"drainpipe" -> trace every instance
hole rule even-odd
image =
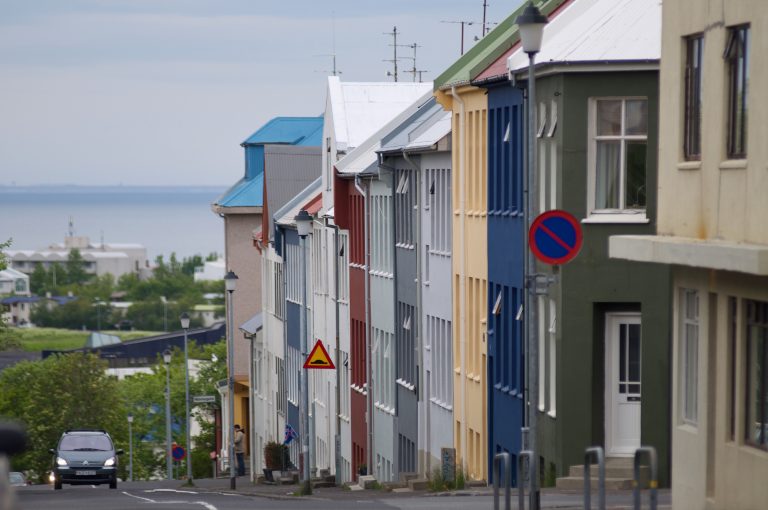
[[[334,240],[334,267],[335,311],[335,348],[336,370],[336,389],[335,394],[336,416],[336,424],[334,448],[335,456],[335,477],[336,485],[339,486],[343,483],[342,476],[341,432],[341,380],[342,361],[341,356],[339,326],[340,315],[339,294],[339,234],[340,230],[337,224],[329,225],[329,218],[326,218],[326,227],[331,228],[335,231]]]
[[[467,462],[467,454],[468,450],[467,437],[468,426],[467,421],[466,396],[467,369],[466,364],[466,266],[465,257],[465,223],[466,217],[465,158],[466,135],[465,128],[465,103],[456,92],[456,86],[451,86],[451,95],[460,107],[459,118],[459,174],[458,178],[460,223],[458,247],[459,255],[459,282],[460,362],[460,395],[462,411],[461,445],[462,453],[462,466],[464,473],[468,475]]]
[[[364,255],[365,259],[364,264],[365,276],[364,281],[365,324],[366,366],[366,378],[367,382],[366,401],[367,428],[368,436],[368,456],[367,463],[369,475],[373,467],[373,436],[374,432],[373,425],[373,392],[372,369],[370,333],[370,267],[369,222],[369,186],[364,190],[361,185],[359,176],[355,175],[354,184],[357,191],[363,196],[364,204]]]
[[[417,270],[416,274],[417,290],[417,306],[415,317],[419,317],[419,322],[416,328],[416,335],[417,356],[420,375],[424,374],[424,352],[422,332],[424,327],[421,321],[422,315],[422,256],[421,221],[422,207],[420,202],[423,191],[417,186],[415,208],[417,212],[416,229],[416,238],[415,242]],[[428,397],[423,390],[426,380],[417,385],[417,398],[424,405],[425,419],[425,425],[430,423],[430,407]],[[430,475],[431,471],[431,450],[430,431],[426,430],[424,450],[426,458],[422,474]],[[421,182],[421,165],[414,162],[409,155],[406,149],[403,149],[402,154],[406,162],[417,172],[418,182]]]

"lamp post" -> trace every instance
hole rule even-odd
[[[528,236],[524,234],[526,261],[525,280],[527,288],[526,321],[528,356],[528,403],[529,449],[531,453],[529,470],[530,484],[530,494],[529,509],[534,510],[540,509],[540,497],[538,477],[537,421],[539,384],[538,363],[538,315],[537,278],[535,260],[531,255],[528,245]],[[531,1],[516,21],[523,50],[529,56],[528,83],[528,147],[526,181],[526,190],[527,196],[524,219],[527,231],[530,227],[536,210],[537,185],[536,180],[536,134],[535,55],[540,51],[543,35],[543,30],[548,20]]]
[[[230,270],[225,277],[225,287],[228,297],[228,314],[227,325],[228,335],[227,350],[228,354],[227,358],[228,364],[228,407],[229,421],[228,425],[229,447],[230,487],[233,491],[236,487],[235,455],[234,450],[234,354],[233,319],[233,293],[235,290],[238,278],[236,274]]]
[[[307,293],[306,270],[306,237],[310,234],[312,218],[305,209],[301,209],[295,219],[301,244],[302,290],[303,307],[301,317],[301,336],[300,341],[301,359],[306,359],[308,352],[307,334],[309,329],[307,322]],[[302,474],[303,494],[308,495],[312,493],[310,474],[310,464],[309,437],[310,433],[309,422],[309,402],[308,379],[306,369],[302,369],[301,374],[301,407],[300,407],[303,466]]]
[[[166,369],[166,434],[167,450],[166,454],[167,460],[167,476],[168,480],[173,480],[172,465],[172,447],[171,424],[170,388],[170,373],[171,351],[167,347],[163,354],[163,358]]]
[[[129,481],[133,482],[133,452],[132,429],[133,415],[128,413],[127,417],[129,432],[129,472],[128,477]]]
[[[188,356],[188,331],[190,324],[190,315],[185,311],[180,317],[181,326],[184,331],[184,355],[185,377],[185,424],[186,434],[187,456],[187,484],[193,484],[192,465],[191,433],[190,426],[191,422],[190,415],[189,373]]]

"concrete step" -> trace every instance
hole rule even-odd
[[[468,488],[480,488],[487,487],[488,485],[486,480],[466,480],[465,483],[465,487]]]
[[[348,486],[351,491],[363,491],[364,489],[363,487],[358,484],[352,484]]]
[[[330,488],[335,487],[335,482],[329,482],[322,479],[317,479],[312,481],[312,486],[315,488]]]
[[[607,464],[606,463],[605,476],[608,478],[623,478],[634,479],[634,471],[633,467],[613,467]],[[583,477],[584,473],[584,466],[581,465],[570,466],[568,476],[571,477]],[[646,466],[641,466],[640,470],[641,480],[644,478],[647,479],[649,475],[649,468]],[[597,465],[592,465],[590,468],[590,476],[594,478],[598,477],[598,469]]]
[[[396,488],[392,489],[392,492],[397,493],[404,493],[413,492],[412,489],[411,489],[407,487],[399,487],[401,488]]]
[[[415,479],[419,477],[418,473],[410,472],[401,472],[400,475],[400,481],[405,484],[407,484],[410,480]]]
[[[393,491],[397,490],[395,489],[407,488],[407,484],[402,482],[390,481],[386,482],[381,482],[382,487],[386,490]]]
[[[370,475],[362,475],[358,477],[358,484],[365,489],[370,489],[375,487],[378,482],[374,476]]]
[[[562,490],[567,490],[582,491],[584,487],[584,482],[583,477],[565,477],[556,479],[556,488]],[[605,486],[606,490],[627,490],[632,489],[632,480],[624,478],[605,478]],[[598,490],[598,482],[597,478],[591,478],[590,483],[592,490]]]
[[[413,478],[408,481],[408,488],[414,491],[421,491],[429,489],[430,482],[427,478]]]

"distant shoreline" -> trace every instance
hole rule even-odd
[[[167,185],[93,185],[59,184],[21,185],[8,185],[2,184],[0,187],[0,193],[96,193],[135,193],[139,192],[144,193],[158,193],[174,191],[179,192],[223,192],[230,186],[224,185],[219,186],[211,185],[189,185],[187,186]]]

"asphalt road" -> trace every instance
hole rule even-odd
[[[466,496],[440,496],[424,494],[397,494],[368,491],[357,493],[346,491],[314,496],[310,498],[289,497],[283,492],[281,496],[268,497],[245,493],[234,493],[225,490],[211,489],[205,490],[162,487],[162,484],[144,483],[121,483],[115,491],[103,486],[66,486],[58,492],[49,485],[40,485],[20,488],[17,492],[17,506],[12,510],[94,510],[98,509],[119,510],[137,509],[182,510],[235,510],[244,509],[277,510],[301,509],[314,510],[489,510],[493,508],[493,497],[489,494]],[[583,501],[580,494],[570,493],[547,492],[542,494],[542,508],[583,509]],[[607,507],[613,509],[631,509],[631,491],[607,494]],[[660,508],[669,508],[669,491],[664,491],[659,499]],[[512,497],[512,508],[516,508],[516,496]],[[643,494],[643,505],[647,505],[647,494]]]

